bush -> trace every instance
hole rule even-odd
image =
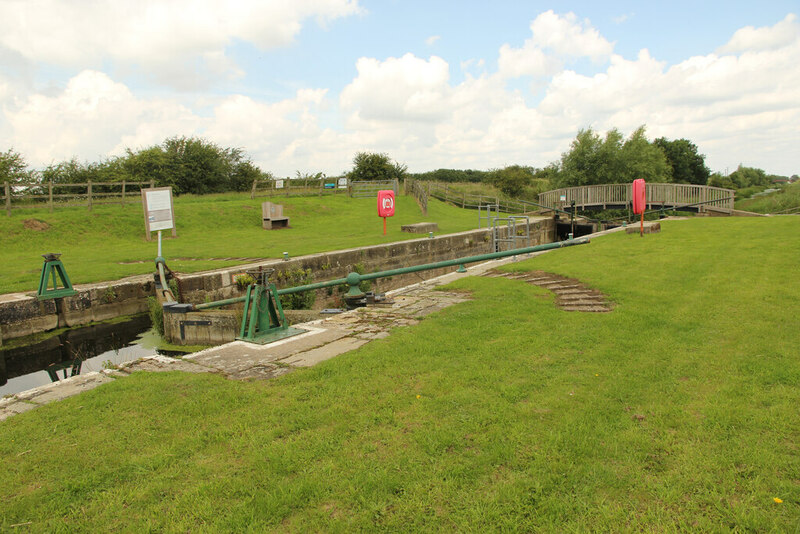
[[[148,298],[148,311],[151,321],[152,327],[160,336],[164,336],[163,309],[157,298],[152,296]]]
[[[276,280],[284,287],[293,287],[312,283],[313,279],[311,269],[305,269],[300,268],[277,273]],[[284,309],[311,309],[316,299],[316,291],[304,291],[306,292],[288,294],[281,297],[281,304]]]

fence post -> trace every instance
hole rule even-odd
[[[9,182],[5,180],[4,184],[5,198],[5,203],[7,214],[10,218],[11,212],[11,206],[10,189]]]
[[[88,210],[92,212],[92,184],[91,180],[88,180],[87,186],[88,206]]]
[[[154,179],[151,179],[149,183],[151,189],[155,187],[155,183]]]
[[[53,183],[51,179],[48,184],[48,198],[49,212],[52,213],[54,208],[53,203]]]
[[[251,190],[251,194],[250,196],[251,200],[255,198],[255,194],[257,185],[257,179],[255,179],[254,178],[253,183]]]
[[[126,184],[126,182],[124,179],[122,182],[122,202],[121,202],[124,207],[125,204]]]

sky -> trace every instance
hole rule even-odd
[[[224,147],[241,147],[259,167],[278,176],[322,172],[334,176],[350,170],[357,151],[384,152],[416,173],[442,168],[485,170],[515,164],[542,167],[560,159],[580,129],[591,128],[601,134],[614,127],[627,136],[644,124],[648,138],[688,139],[696,144],[712,171],[731,172],[741,164],[784,175],[800,174],[800,1],[571,2],[440,0],[0,0],[0,152],[15,149],[34,169],[69,159],[96,161],[155,145],[173,136],[198,136]]]

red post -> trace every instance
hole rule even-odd
[[[640,237],[643,237],[643,217],[646,205],[645,179],[637,179],[633,181],[632,188],[632,196],[633,212],[636,214],[641,214],[640,231]]]

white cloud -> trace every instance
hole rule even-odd
[[[84,71],[68,81],[64,89],[54,97],[39,93],[20,97],[4,106],[4,116],[11,131],[10,144],[23,153],[30,164],[40,166],[77,156],[82,159],[96,160],[109,155],[121,153],[125,146],[143,146],[161,142],[166,136],[193,132],[199,126],[199,120],[189,109],[170,99],[143,100],[135,97],[125,85],[115,82],[106,75],[96,71]]]
[[[158,143],[172,135],[200,135],[224,146],[243,147],[258,165],[279,175],[294,175],[294,171],[339,173],[349,168],[353,154],[360,150],[381,150],[418,172],[440,167],[485,169],[515,163],[543,166],[559,157],[580,128],[590,126],[601,131],[617,126],[626,134],[645,123],[651,137],[688,138],[697,144],[713,169],[734,168],[739,162],[782,174],[798,173],[797,147],[800,142],[800,39],[772,38],[761,28],[755,31],[760,37],[745,47],[738,31],[729,42],[740,42],[741,51],[692,57],[672,66],[643,50],[633,59],[614,54],[612,45],[584,21],[547,12],[531,23],[532,36],[521,49],[505,45],[497,50],[498,71],[487,72],[487,62],[466,61],[461,64],[464,80],[452,82],[449,63],[437,55],[422,59],[411,54],[383,59],[361,57],[356,63],[357,75],[338,95],[324,88],[302,89],[282,100],[267,101],[254,96],[239,95],[168,98],[140,95],[110,76],[95,70],[84,70],[61,86],[36,90],[0,71],[0,140],[20,151],[35,167],[76,156],[87,161]],[[542,96],[539,100],[507,84],[510,76],[541,75]],[[553,64],[577,57],[602,59],[594,73],[584,74]],[[772,27],[782,36],[787,24],[797,25],[791,16]],[[589,37],[568,44],[558,34]]]
[[[359,13],[361,9],[356,0],[297,0],[290,2],[275,0],[240,0],[236,2],[216,0],[94,0],[4,0],[0,5],[0,46],[17,52],[30,61],[79,69],[100,68],[105,60],[140,66],[161,81],[180,88],[201,86],[216,77],[234,77],[241,74],[225,54],[225,49],[236,40],[246,41],[263,50],[286,45],[292,42],[307,18],[315,18],[318,23]],[[191,73],[199,70],[203,73],[198,76]]]
[[[539,15],[531,24],[533,35],[529,42],[537,47],[552,50],[556,55],[575,58],[586,57],[599,61],[606,59],[611,53],[614,45],[600,35],[599,31],[592,27],[587,18],[580,22],[574,13],[569,13],[564,16],[557,15],[551,10]]]
[[[631,19],[634,15],[633,13],[625,13],[620,15],[619,15],[612,18],[612,21],[616,24],[621,24]]]
[[[777,49],[788,45],[800,39],[800,25],[795,14],[790,13],[781,21],[770,27],[755,28],[751,26],[744,27],[736,31],[730,41],[725,45],[719,48],[719,52],[723,54],[727,53],[754,52]]]
[[[412,54],[407,54],[400,58],[389,58],[382,62],[372,58],[360,58],[356,64],[358,76],[341,92],[340,103],[343,110],[352,111],[351,121],[435,121],[446,115],[448,93],[449,65],[442,59],[433,55],[428,61],[416,57]]]
[[[428,37],[425,41],[426,45],[431,46],[432,46],[437,42],[440,40],[441,36],[439,35],[435,35]]]
[[[499,54],[499,75],[506,78],[514,78],[527,75],[537,77],[550,76],[560,71],[565,62],[582,58],[587,58],[597,63],[607,60],[613,50],[613,44],[602,37],[596,29],[591,26],[588,20],[579,21],[573,12],[560,17],[551,10],[538,15],[530,26],[533,35],[526,40],[521,48],[514,48],[507,44],[502,45]]]

